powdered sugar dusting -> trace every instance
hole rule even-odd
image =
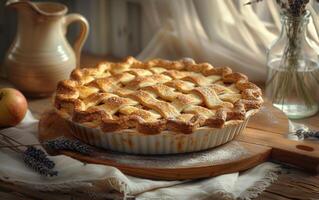
[[[231,142],[216,148],[204,151],[192,153],[177,154],[173,155],[153,155],[155,156],[132,155],[121,153],[117,153],[113,152],[111,153],[103,152],[99,152],[97,156],[99,159],[112,160],[120,164],[124,164],[137,167],[152,168],[174,168],[187,167],[206,166],[215,165],[226,161],[231,162],[232,160],[236,160],[243,156],[247,156],[249,153],[245,148],[236,141]]]

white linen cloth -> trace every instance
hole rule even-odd
[[[268,162],[242,173],[233,173],[205,179],[182,181],[158,181],[139,178],[125,175],[119,170],[113,167],[109,166],[93,164],[85,164],[79,161],[63,155],[49,156],[56,164],[55,168],[58,172],[58,176],[54,177],[42,177],[24,165],[21,155],[7,148],[0,148],[0,178],[2,181],[9,182],[28,188],[36,189],[42,191],[63,191],[78,190],[90,194],[91,197],[115,198],[114,194],[117,193],[116,198],[122,198],[135,197],[138,199],[188,199],[192,200],[203,199],[249,199],[255,197],[276,179],[281,169],[279,165]],[[24,144],[33,144],[38,143],[37,136],[37,128],[38,120],[34,119],[29,110],[26,117],[18,126],[2,130],[1,133],[6,134]],[[4,139],[0,136],[1,140]]]

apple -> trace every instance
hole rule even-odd
[[[28,105],[27,106],[27,101],[23,94],[17,90],[12,88],[4,88],[0,89],[0,127],[4,127],[13,126],[17,125],[24,117],[26,113]]]

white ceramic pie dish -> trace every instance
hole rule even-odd
[[[185,134],[168,131],[163,131],[162,133],[153,135],[147,135],[138,133],[132,129],[121,130],[121,131],[105,133],[99,128],[90,128],[80,124],[67,120],[72,130],[73,135],[80,140],[91,145],[103,148],[109,150],[134,154],[143,154],[147,155],[162,154],[172,154],[194,152],[209,149],[226,143],[234,139],[238,135],[242,133],[247,124],[250,117],[255,114],[258,110],[251,110],[246,113],[245,121],[240,121],[232,120],[226,122],[223,128],[219,128],[201,127],[191,134]]]

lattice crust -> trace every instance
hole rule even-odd
[[[59,82],[55,99],[55,106],[62,114],[75,122],[91,127],[101,127],[104,132],[116,131],[123,129],[136,129],[139,133],[150,134],[157,134],[164,130],[169,130],[187,134],[202,126],[220,128],[224,126],[225,122],[232,120],[243,120],[247,111],[253,109],[258,109],[262,106],[261,90],[254,84],[248,81],[247,77],[240,73],[233,73],[229,67],[215,68],[207,63],[196,64],[192,59],[186,59],[175,61],[156,59],[145,62],[139,61],[132,57],[128,57],[123,63],[104,62],[99,64],[94,68],[75,69],[71,74],[70,79]]]

